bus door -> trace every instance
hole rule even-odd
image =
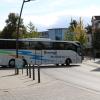
[[[42,63],[42,50],[35,50],[35,64],[37,65],[41,65]]]

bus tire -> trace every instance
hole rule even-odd
[[[65,62],[66,64],[66,66],[70,66],[71,61],[72,62],[70,58],[67,58]]]
[[[11,68],[14,68],[15,66],[15,59],[10,59],[12,60],[9,60],[8,66]]]
[[[61,66],[64,66],[64,64],[61,64]]]
[[[59,64],[56,64],[56,66],[59,66]]]

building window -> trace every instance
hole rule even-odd
[[[55,29],[55,39],[58,40],[62,40],[62,29]]]

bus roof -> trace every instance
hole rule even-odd
[[[72,43],[78,45],[81,43],[78,41],[69,41],[57,40],[52,40],[49,38],[24,38],[22,39],[18,39],[18,41],[45,41],[49,42],[47,41],[52,42],[65,42]],[[0,40],[4,41],[2,40],[7,41],[16,41],[16,39],[0,39]]]

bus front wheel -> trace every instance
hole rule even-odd
[[[71,62],[71,59],[67,58],[69,59],[66,59],[66,63],[65,61],[67,67],[68,66],[69,66]]]
[[[15,59],[10,59],[12,60],[9,60],[8,66],[12,68],[16,67],[15,66]]]

